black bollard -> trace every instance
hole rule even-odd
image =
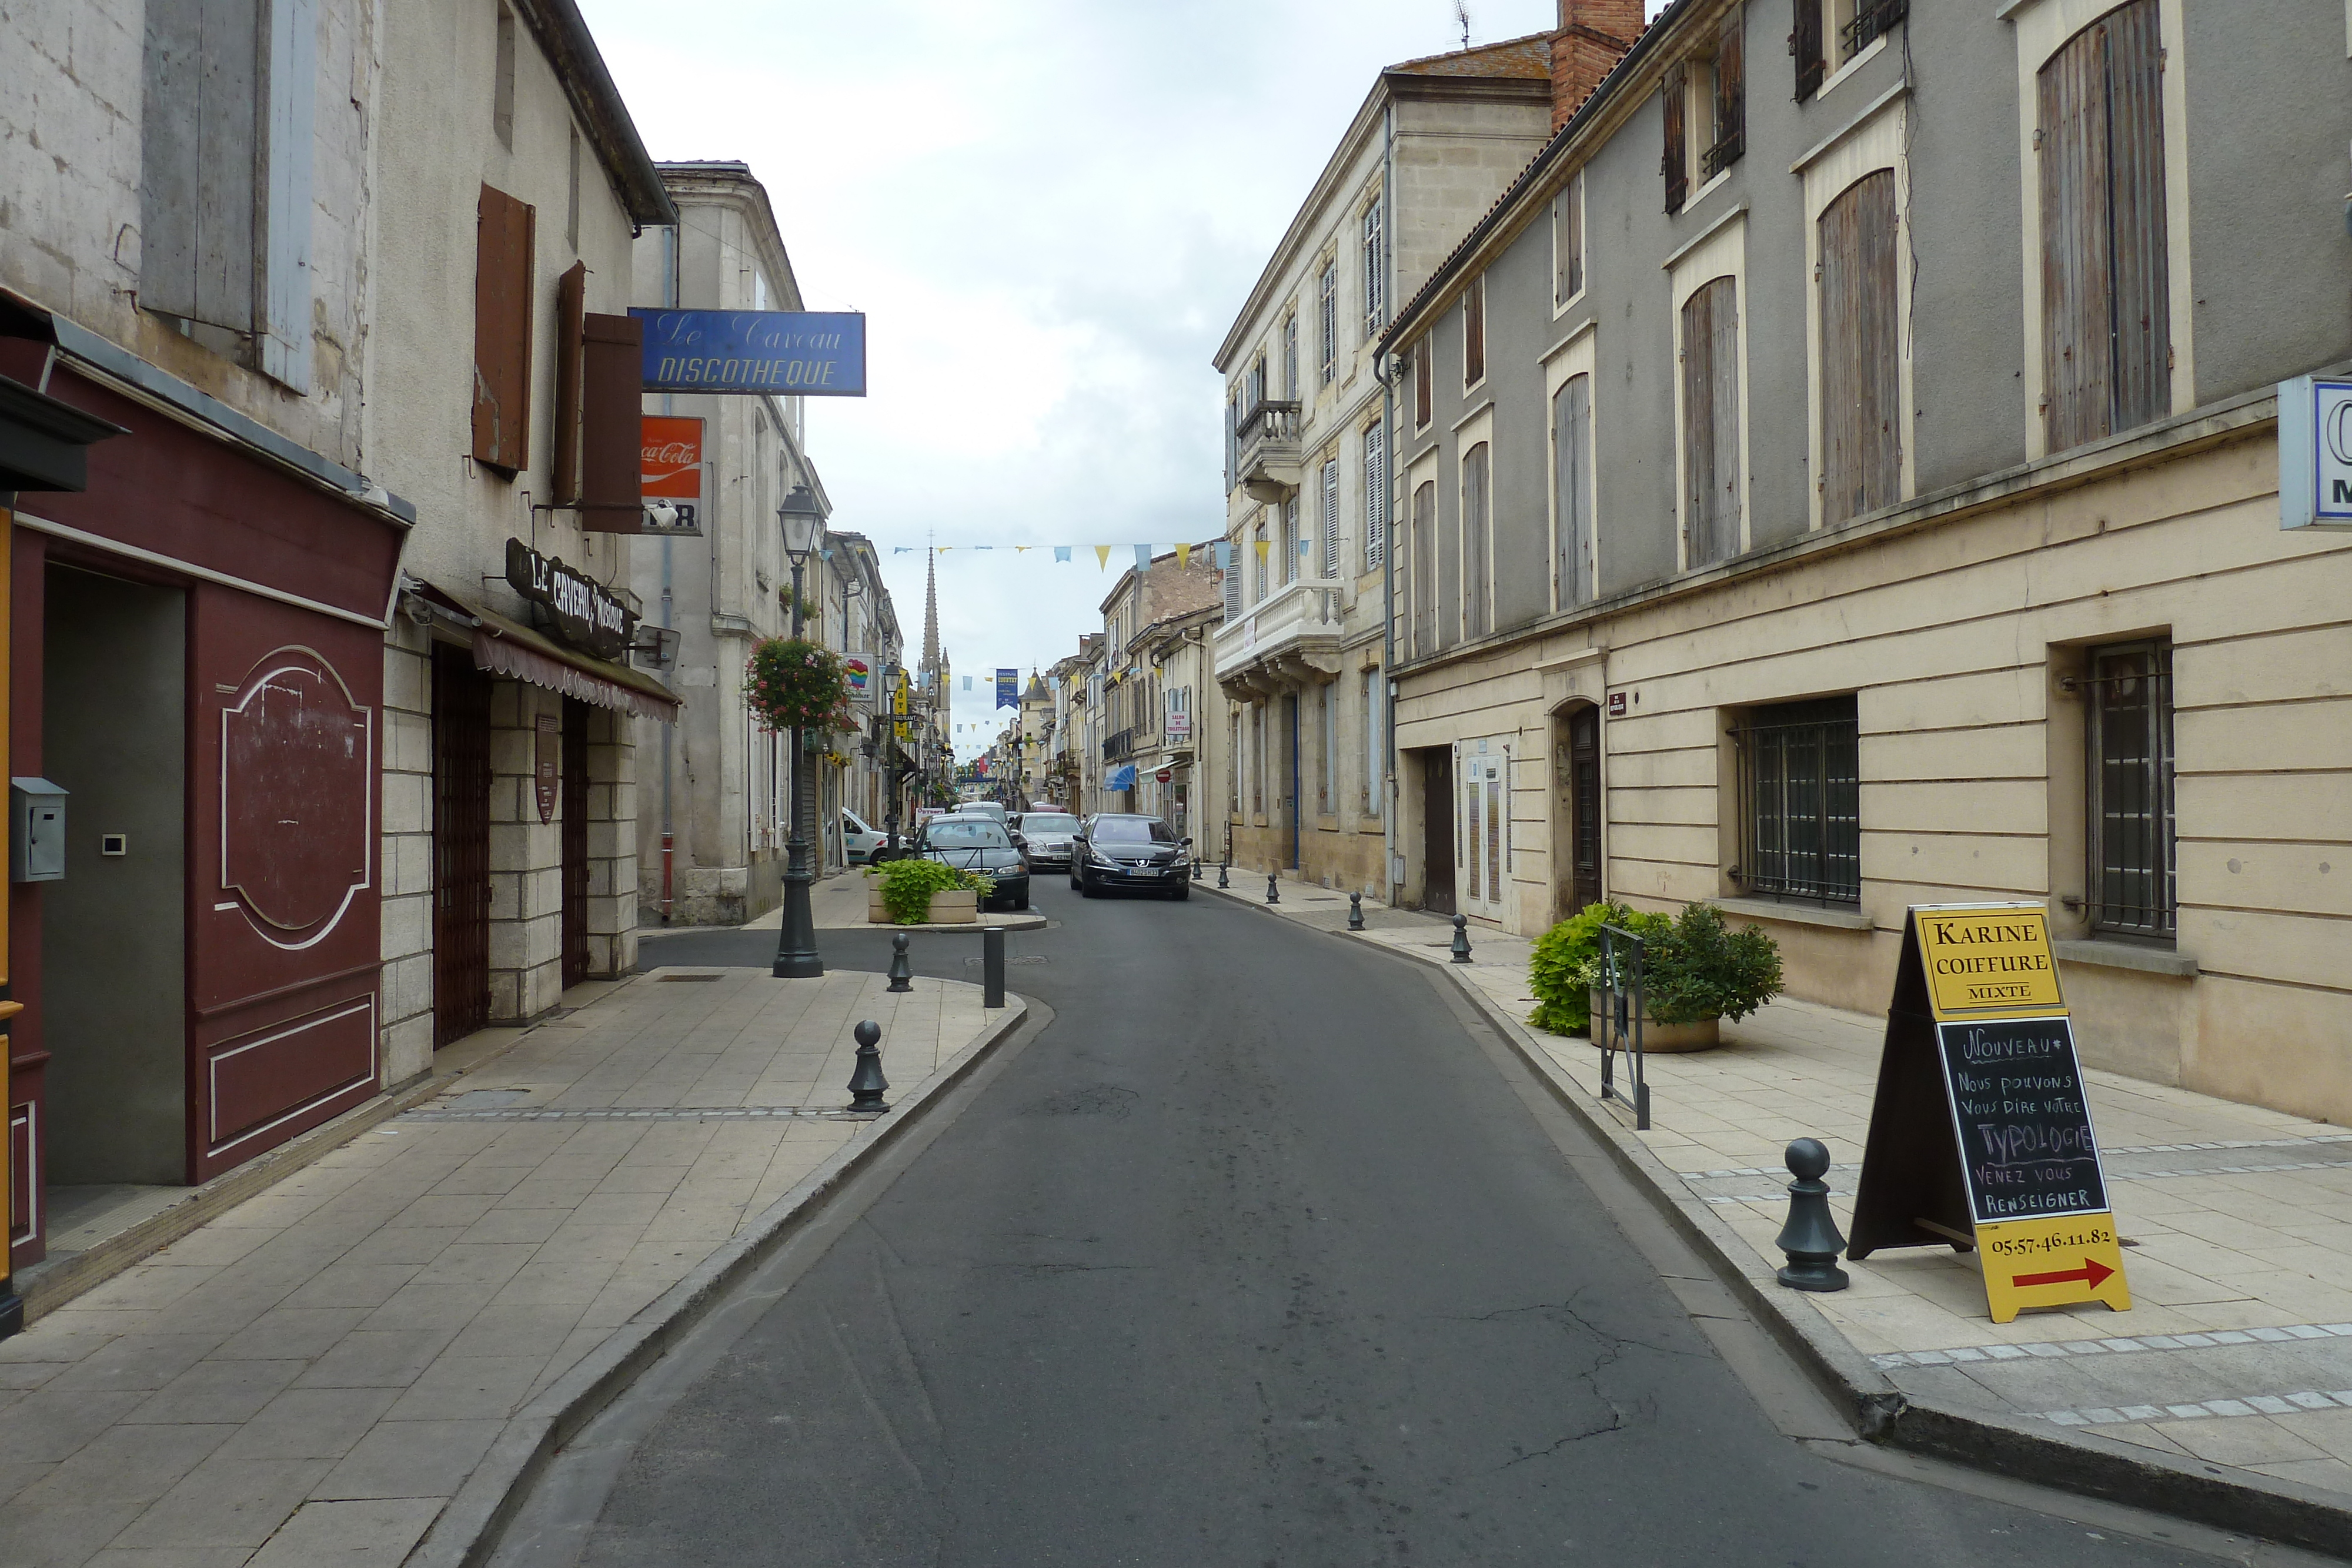
[[[1350,892],[1349,896],[1349,908],[1347,929],[1350,931],[1363,931],[1365,927],[1360,901],[1361,893]]]
[[[910,992],[912,974],[909,954],[910,934],[900,931],[892,937],[893,956],[887,973],[889,982],[887,990],[892,993]]]
[[[1471,946],[1467,936],[1467,916],[1457,915],[1453,918],[1454,933],[1451,950],[1451,962],[1466,965],[1473,962]]]
[[[1196,883],[1202,881],[1203,874],[1203,864],[1196,859],[1191,862],[1190,879]]]
[[[1830,1190],[1822,1179],[1832,1161],[1825,1145],[1812,1138],[1799,1138],[1786,1146],[1785,1164],[1796,1179],[1787,1188],[1790,1196],[1788,1219],[1776,1241],[1790,1261],[1776,1273],[1782,1286],[1808,1291],[1835,1291],[1849,1287],[1849,1276],[1835,1264],[1846,1243],[1834,1224],[1828,1199]]]
[[[983,929],[983,1009],[1000,1009],[1004,1006],[1005,933],[1003,928],[992,926]]]
[[[881,1033],[879,1025],[870,1019],[857,1023],[853,1032],[857,1044],[856,1069],[849,1084],[853,1098],[849,1109],[860,1113],[880,1113],[889,1109],[882,1097],[888,1085],[882,1070],[878,1048]]]
[[[1220,863],[1220,872],[1217,886],[1221,890],[1229,889],[1228,873],[1230,868],[1230,862]]]
[[[1269,905],[1279,904],[1278,881],[1276,873],[1269,871],[1265,902]]]

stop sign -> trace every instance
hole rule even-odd
[[[1166,783],[1172,781],[1172,769],[1167,768],[1162,768],[1157,771],[1155,778],[1158,782]]]

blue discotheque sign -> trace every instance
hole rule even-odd
[[[866,396],[866,319],[863,313],[810,313],[635,308],[629,313],[643,323],[642,390],[654,392],[827,396]]]

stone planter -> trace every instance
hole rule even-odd
[[[1642,1018],[1642,1043],[1644,1055],[1691,1052],[1720,1046],[1720,1018],[1688,1024],[1660,1024],[1644,1013]],[[1592,1038],[1597,1047],[1601,1033],[1601,1021],[1607,1014],[1608,992],[1595,989],[1589,994],[1592,1019]]]
[[[927,915],[928,922],[931,924],[971,924],[978,922],[979,893],[971,890],[939,891],[931,895]]]

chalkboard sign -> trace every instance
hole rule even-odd
[[[2103,1212],[2109,1204],[2068,1019],[2058,1018],[1941,1024],[1938,1043],[1971,1213],[1975,1224]]]

